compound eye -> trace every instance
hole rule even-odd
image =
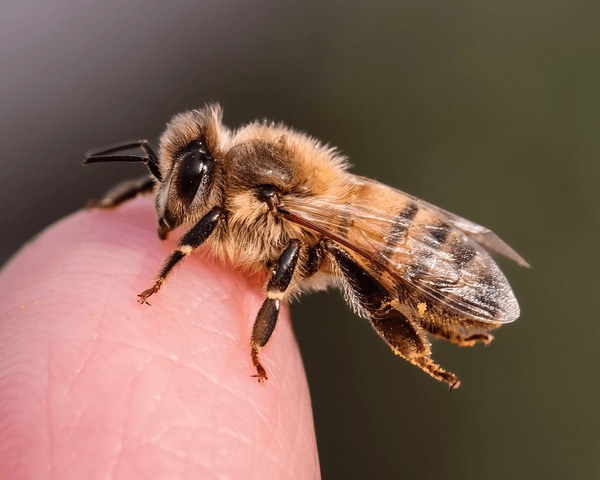
[[[183,202],[188,205],[193,201],[203,180],[209,178],[213,168],[214,162],[212,158],[205,150],[201,143],[200,146],[185,154],[181,159],[178,173],[177,190],[178,194]]]

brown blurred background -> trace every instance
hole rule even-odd
[[[351,159],[356,173],[372,176],[494,229],[532,263],[531,271],[500,261],[522,304],[522,319],[500,331],[489,348],[460,349],[436,341],[434,359],[460,375],[464,385],[453,394],[415,368],[394,357],[365,321],[353,316],[337,292],[308,296],[293,306],[294,321],[310,382],[324,478],[600,479],[600,384],[599,363],[600,306],[591,301],[598,296],[600,228],[600,35],[598,2],[581,0],[469,1],[304,2],[267,0],[248,2],[141,1],[9,0],[0,4],[0,138],[2,165],[0,262],[4,261],[41,228],[75,210],[119,180],[142,174],[141,166],[80,167],[85,150],[123,140],[147,137],[155,142],[169,116],[215,99],[224,105],[226,122],[232,127],[262,116],[284,121],[340,147]]]

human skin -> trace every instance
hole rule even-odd
[[[302,363],[285,308],[270,343],[260,353],[269,378],[262,384],[250,376],[255,373],[250,358],[249,338],[254,318],[264,298],[264,279],[218,262],[201,249],[178,266],[158,293],[149,299],[151,306],[138,304],[136,295],[151,285],[159,267],[178,241],[175,233],[165,243],[157,239],[155,213],[150,199],[137,199],[111,211],[81,211],[46,230],[13,258],[0,274],[0,479],[208,479],[212,478],[251,479],[320,478],[309,392]]]

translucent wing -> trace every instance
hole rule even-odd
[[[404,196],[413,200],[413,201],[447,219],[448,223],[462,231],[462,232],[489,251],[497,253],[513,261],[523,267],[530,267],[529,263],[499,237],[489,229],[441,208],[420,199],[411,195],[398,190],[392,189],[400,195]],[[365,177],[358,177],[360,182],[364,184],[370,183],[383,185]]]
[[[407,194],[370,180],[356,177],[349,202],[342,203],[337,199],[302,197],[286,198],[282,207],[288,214],[289,219],[328,238],[361,256],[373,266],[373,270],[385,271],[398,285],[398,292],[416,292],[418,297],[428,300],[452,315],[484,322],[507,323],[519,317],[519,306],[505,277],[491,257],[482,246],[505,255],[523,265],[527,264],[519,255],[489,230]]]

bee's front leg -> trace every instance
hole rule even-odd
[[[116,207],[127,201],[132,199],[140,195],[153,193],[155,182],[154,177],[146,176],[142,178],[121,183],[108,192],[101,200],[91,200],[86,204],[86,208],[111,209]]]
[[[276,262],[272,270],[271,276],[267,284],[267,297],[263,303],[257,315],[253,328],[251,336],[251,357],[257,372],[255,376],[261,382],[267,379],[266,371],[259,361],[259,350],[267,344],[274,330],[279,314],[281,300],[283,299],[294,274],[299,256],[301,246],[301,242],[296,239],[290,242]]]
[[[140,303],[149,305],[147,298],[157,292],[165,281],[169,273],[178,262],[190,254],[206,241],[217,225],[221,220],[225,218],[225,211],[219,207],[215,207],[207,214],[193,227],[181,237],[178,248],[172,252],[165,262],[159,273],[155,282],[150,288],[138,295]]]

